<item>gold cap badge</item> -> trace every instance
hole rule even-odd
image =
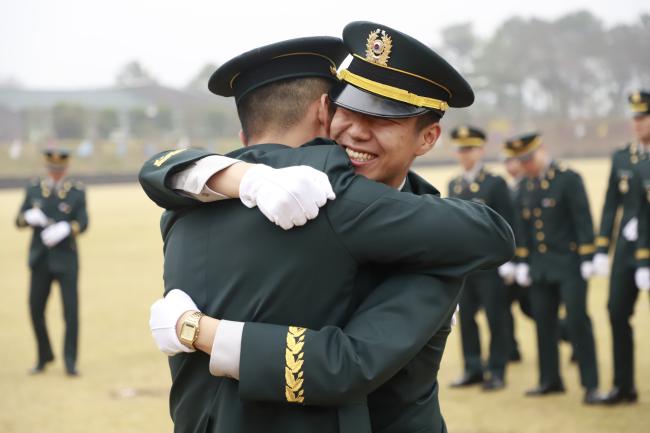
[[[366,50],[366,60],[382,66],[387,66],[392,48],[392,39],[384,30],[378,29],[370,33],[367,39]]]
[[[463,126],[464,127],[460,127],[458,131],[458,137],[461,138],[465,138],[469,137],[469,130],[467,127]]]

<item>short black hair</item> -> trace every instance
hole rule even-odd
[[[416,126],[417,132],[421,131],[428,126],[434,123],[438,123],[441,119],[442,116],[436,111],[428,111],[423,114],[417,116]]]
[[[275,132],[284,131],[295,126],[304,118],[308,106],[320,98],[322,94],[327,93],[333,84],[331,80],[315,77],[297,78],[273,82],[252,91],[243,97],[237,105],[237,109],[243,133],[248,138],[258,136],[270,131]]]

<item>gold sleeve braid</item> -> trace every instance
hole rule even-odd
[[[304,403],[304,389],[302,389],[304,380],[303,364],[304,362],[304,350],[303,352],[306,328],[296,327],[289,327],[287,331],[285,357],[285,394],[287,402],[294,403]]]

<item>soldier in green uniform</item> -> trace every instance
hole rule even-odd
[[[29,264],[31,272],[29,301],[32,323],[37,342],[38,354],[36,365],[29,371],[33,374],[41,373],[54,358],[48,335],[44,314],[52,283],[57,280],[61,289],[66,327],[64,343],[64,358],[66,371],[69,376],[78,376],[76,366],[78,338],[78,300],[77,287],[79,266],[76,236],[86,230],[88,223],[86,208],[85,192],[81,184],[65,177],[69,159],[69,153],[61,148],[44,151],[48,172],[47,178],[33,180],[26,190],[26,195],[16,219],[16,226],[33,228],[29,254]]]
[[[609,265],[608,252],[614,235],[616,214],[622,206],[623,214],[617,229],[618,239],[614,248],[614,257],[611,269],[608,308],[612,330],[614,369],[613,387],[604,400],[606,404],[613,404],[637,401],[637,393],[634,381],[634,351],[632,331],[629,321],[632,315],[638,292],[634,279],[636,266],[635,253],[638,234],[638,216],[642,195],[638,189],[641,184],[637,178],[637,166],[650,149],[650,92],[634,92],[629,98],[634,117],[634,127],[637,141],[628,144],[614,153],[601,221],[600,230],[596,242],[598,249],[594,262],[597,273],[601,275],[609,275]]]
[[[464,375],[452,383],[451,387],[462,387],[480,383],[484,390],[497,390],[505,387],[504,376],[511,343],[508,338],[508,316],[509,304],[504,280],[514,280],[514,266],[511,261],[496,269],[474,273],[467,278],[460,303],[460,324],[462,347],[464,359]],[[502,215],[511,225],[514,219],[514,208],[507,185],[503,178],[488,171],[482,163],[486,134],[481,130],[471,126],[461,126],[452,130],[451,137],[457,148],[457,157],[464,172],[449,183],[448,196],[483,203]],[[487,366],[488,377],[484,377],[485,368],[481,356],[481,348],[478,327],[474,318],[481,307],[485,310],[490,331],[489,356]]]
[[[593,227],[586,192],[579,174],[552,160],[547,153],[540,134],[530,133],[507,140],[506,146],[511,156],[519,158],[528,177],[518,196],[517,210],[521,216],[517,240],[517,254],[520,262],[517,266],[517,282],[524,286],[530,285],[530,299],[537,332],[540,373],[539,385],[527,392],[527,396],[536,396],[565,391],[559,370],[558,346],[559,342],[558,309],[560,304],[564,303],[569,334],[577,355],[582,385],[585,389],[584,404],[599,404],[598,379],[595,346],[590,319],[587,312],[587,282],[593,273],[592,256],[595,249],[593,242]]]
[[[412,286],[402,281],[392,289],[392,300],[406,303],[398,309],[386,308],[382,317],[392,317],[390,321],[382,320],[350,320],[345,331],[354,335],[365,332],[377,331],[387,337],[384,346],[373,344],[374,339],[351,339],[349,344],[344,344],[343,335],[333,327],[325,327],[321,331],[307,330],[262,324],[246,323],[241,344],[242,369],[239,388],[240,396],[253,400],[278,401],[309,404],[340,404],[351,402],[339,396],[345,390],[351,390],[348,399],[359,402],[368,390],[378,385],[373,382],[386,380],[391,374],[384,371],[377,377],[375,372],[379,364],[383,364],[386,358],[396,361],[389,355],[395,353],[395,345],[412,347],[411,343],[406,344],[404,339],[397,338],[393,339],[387,338],[395,330],[409,331],[403,335],[408,341],[420,332],[416,323],[425,316],[438,315],[438,308],[431,310],[431,300],[425,303],[430,307],[421,311],[400,314],[406,327],[400,327],[393,312],[402,310],[407,305],[413,306],[424,302],[413,302],[413,298],[406,294]],[[408,426],[413,427],[413,432],[421,422],[437,431],[444,428],[437,404],[437,387],[435,383],[436,366],[442,351],[447,334],[443,332],[438,339],[430,341],[431,346],[418,361],[414,360],[411,365],[392,380],[392,387],[385,388],[381,399],[378,394],[373,401],[376,409],[371,412],[374,427],[376,422],[394,422],[410,431]],[[372,155],[366,146],[372,143],[355,134],[363,129],[365,134],[369,134],[368,127],[371,119],[366,119],[364,128],[355,128],[354,135],[345,121],[355,114],[350,112],[340,120],[338,128],[342,128],[349,136],[357,139],[350,142],[347,153],[351,155],[359,167],[365,165],[364,169],[373,174],[376,163],[387,164],[404,160],[404,156],[391,160],[378,153],[383,150],[394,156],[397,149],[375,149]],[[348,84],[344,84],[337,95],[346,97],[337,100],[351,108],[355,102],[361,104],[366,109],[370,108],[369,103],[373,103],[375,110],[382,108],[392,110],[393,117],[397,118],[395,110],[402,109],[402,114],[411,113],[402,123],[413,125],[413,113],[426,114],[431,110],[413,106],[400,107],[395,100],[371,99],[371,93],[359,94],[360,90],[347,89]],[[172,193],[163,186],[175,169],[181,169],[191,161],[192,155],[189,151],[184,153],[171,156],[164,164],[165,171],[155,174],[144,168],[142,174],[145,181],[149,175],[157,179],[158,185],[147,187],[158,202],[164,202],[163,192]],[[353,40],[355,46],[360,40],[365,48],[368,43],[368,34],[379,33],[382,39],[391,37],[404,48],[401,58],[418,58],[418,56],[407,55],[410,41],[396,31],[386,28],[381,33],[377,28],[382,26],[369,23],[357,23],[348,29],[355,34]],[[387,176],[391,171],[378,172],[392,185],[420,193],[426,191],[435,192],[432,188],[423,188],[423,181],[410,173],[405,181],[403,171],[401,179],[394,175],[396,169],[392,166],[392,176]],[[374,287],[386,278],[386,271],[379,268],[369,269],[360,275],[356,283],[362,287]],[[341,354],[347,362],[349,353],[366,346],[369,351],[361,350],[356,359],[361,365],[339,365],[343,370],[332,370],[331,365],[337,363],[337,358],[332,356],[335,352]],[[314,290],[309,290],[310,298],[308,302],[297,301],[292,303],[292,309],[298,312],[315,306],[324,307],[315,297],[319,292]],[[376,299],[361,309],[359,314],[364,313],[373,317],[384,303],[373,306]],[[374,120],[379,128],[384,127],[383,132],[397,121],[388,122],[378,117]],[[309,285],[320,284],[320,279],[329,280],[334,277],[330,271],[326,276],[317,275]],[[345,272],[345,268],[332,266],[329,256],[321,264],[326,264],[327,269],[336,269],[336,273]],[[440,315],[447,324],[453,308],[453,298],[447,306],[449,310]],[[434,291],[430,282],[421,286],[421,295]],[[434,57],[434,64],[438,65],[437,71],[442,71],[449,67],[446,63],[438,64],[439,59]],[[325,209],[337,208],[336,203],[342,199],[341,191],[337,191],[337,199]],[[315,428],[320,431],[328,429],[329,424],[312,424],[311,429]],[[370,374],[365,379],[356,375],[357,367]],[[290,368],[291,375],[287,375],[288,361],[287,350],[290,350],[292,362]],[[369,247],[378,240],[362,236]],[[322,220],[319,218],[300,230],[302,232]],[[369,190],[358,197],[363,202],[368,199]],[[172,205],[177,204],[182,197],[171,197]],[[378,287],[372,294],[384,293],[388,294]],[[457,260],[457,254],[448,252],[451,259]],[[281,409],[275,408],[274,419],[282,419],[276,413]],[[315,413],[306,406],[298,411],[308,411]],[[457,89],[457,96],[462,98],[462,89]],[[376,352],[378,347],[385,348],[385,352]],[[294,417],[300,416],[297,411],[291,411]],[[345,298],[340,298],[338,303],[345,304]],[[451,79],[450,88],[454,89],[456,86]],[[494,254],[483,251],[476,255]],[[321,249],[321,244],[314,251],[318,253]],[[426,94],[433,96],[433,91],[429,90]],[[285,312],[286,317],[296,313]],[[326,292],[336,289],[329,286]],[[394,297],[398,292],[405,296]],[[206,334],[202,329],[199,338]],[[425,336],[425,341],[430,338],[432,334]],[[270,259],[278,254],[270,253]],[[377,430],[381,430],[381,424],[377,424]],[[477,209],[488,210],[480,205]],[[370,216],[375,212],[369,212],[364,214]],[[274,314],[273,309],[265,314]],[[286,240],[282,240],[282,245],[286,246]],[[304,393],[300,392],[304,382]],[[406,405],[406,401],[412,401],[411,405]],[[441,75],[442,83],[447,81]],[[374,223],[364,229],[371,229]],[[478,247],[483,248],[483,240]],[[309,320],[317,320],[317,315]],[[368,163],[377,158],[374,164]],[[254,151],[260,151],[258,145]],[[393,244],[391,251],[396,251]],[[404,251],[400,254],[410,255]],[[505,260],[501,254],[500,260]],[[298,367],[294,373],[293,367]],[[344,323],[338,322],[340,327]],[[423,49],[429,50],[420,44]],[[363,369],[368,366],[370,370]],[[381,406],[382,401],[386,407]],[[355,74],[358,79],[360,74]],[[417,398],[419,403],[414,403]],[[356,149],[350,149],[354,145]],[[372,66],[367,67],[372,70]]]

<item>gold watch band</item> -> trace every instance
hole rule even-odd
[[[198,311],[194,312],[185,319],[182,324],[181,327],[179,339],[181,343],[195,350],[194,344],[198,338],[200,330],[199,324],[201,317],[205,315]]]

